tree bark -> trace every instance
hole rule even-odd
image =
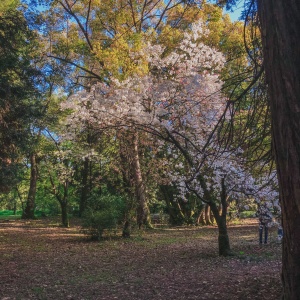
[[[209,202],[209,205],[216,221],[218,226],[219,234],[218,238],[219,250],[219,255],[222,256],[227,256],[232,255],[232,252],[230,248],[229,236],[228,235],[226,218],[227,216],[227,195],[225,182],[225,178],[222,178],[221,183],[221,187],[222,187],[220,195],[221,203],[221,211],[220,209],[216,204],[214,201]]]
[[[88,178],[89,172],[89,159],[87,158],[86,157],[83,163],[83,168],[81,173],[82,175],[82,185],[80,198],[79,209],[79,217],[83,217],[82,216],[87,204],[87,200],[89,192]]]
[[[119,140],[119,146],[120,164],[122,176],[122,185],[124,190],[127,195],[126,199],[126,203],[124,222],[122,236],[125,237],[130,237],[131,233],[131,227],[133,220],[132,212],[136,207],[135,195],[134,190],[134,181],[132,168],[131,157],[132,151],[128,151],[131,146],[130,141],[124,131],[120,132],[116,133]]]
[[[213,220],[211,219],[214,219],[213,215],[210,213],[212,213],[209,204],[205,204],[200,211],[199,210],[198,217],[196,219],[196,224],[199,225],[211,225],[213,224]]]
[[[225,178],[222,178],[221,183],[222,188],[220,193],[221,207],[222,207],[221,212],[215,201],[214,197],[207,188],[206,182],[203,177],[199,175],[198,179],[200,184],[204,191],[204,195],[205,201],[210,207],[217,224],[219,232],[218,242],[219,246],[219,256],[225,256],[232,255],[232,252],[230,248],[229,236],[228,236],[226,219],[227,213],[227,193],[225,183]]]
[[[218,235],[219,255],[222,256],[228,256],[232,254],[232,252],[230,246],[229,238],[227,229],[226,216],[226,205],[220,216],[219,211],[219,210],[217,206],[214,202],[209,203],[209,204],[212,211],[216,220],[218,226],[219,236]]]
[[[68,201],[69,183],[67,179],[66,181],[63,185],[63,196],[57,195],[57,197],[60,203],[61,207],[62,225],[65,227],[69,227],[68,207]]]
[[[64,193],[60,194],[60,189],[59,187],[57,188],[53,179],[50,173],[49,172],[49,177],[52,187],[52,194],[55,196],[59,203],[61,207],[61,215],[62,225],[65,227],[69,227],[68,208],[68,193],[69,183],[67,180],[63,183],[60,183],[62,188],[63,188],[63,192]]]
[[[63,226],[68,228],[69,226],[69,221],[67,207],[68,209],[68,205],[67,201],[60,201],[61,211],[62,224]]]
[[[205,219],[205,225],[212,225],[213,223],[211,219],[211,209],[209,205],[205,205],[205,209],[204,213]]]
[[[138,152],[139,140],[139,136],[137,130],[133,135],[133,153],[132,162],[134,175],[135,187],[135,191],[137,202],[137,223],[139,227],[139,228],[143,225],[150,225],[150,218],[146,195],[144,182],[142,176],[142,172],[140,164],[139,151]]]
[[[300,173],[300,29],[300,2],[297,0],[279,0],[275,1],[265,0],[258,0],[258,11],[262,35],[265,69],[270,101],[272,124],[272,137],[278,174],[280,198],[282,209],[283,227],[284,231],[283,246],[283,261],[282,270],[283,292],[283,299],[299,299],[300,291]]]
[[[35,201],[37,184],[38,172],[37,167],[36,156],[35,152],[30,155],[30,162],[31,166],[30,173],[30,185],[27,199],[25,208],[22,215],[22,219],[34,219],[35,217],[34,213],[35,209]]]

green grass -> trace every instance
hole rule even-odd
[[[17,219],[21,218],[23,211],[21,210],[17,210],[15,215],[13,210],[0,210],[0,220],[3,219],[1,220],[13,219]],[[36,212],[35,210],[35,217],[40,218],[45,216],[45,213],[42,211],[37,210]]]
[[[14,214],[13,210],[4,210],[0,211],[0,220],[17,219],[19,219],[21,217],[22,213],[22,211],[16,211],[16,214]]]
[[[1,211],[0,212],[0,216],[9,216],[14,215],[14,214],[13,210],[3,210]],[[20,211],[19,209],[17,212],[16,210],[16,215],[21,215],[22,213],[21,209]]]

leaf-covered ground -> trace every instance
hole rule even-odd
[[[236,256],[226,258],[218,256],[217,227],[194,227],[159,229],[137,232],[129,240],[115,237],[99,242],[90,242],[80,231],[80,227],[74,225],[67,229],[47,220],[28,221],[13,220],[0,222],[0,300],[27,299],[72,299],[76,300],[99,299],[143,300],[148,299],[178,300],[183,299],[231,299],[260,299],[279,299],[281,290],[280,276],[281,264],[281,246],[277,241],[276,228],[270,230],[270,244],[259,246],[257,239],[258,231],[256,221],[246,222],[240,225],[229,225],[229,231],[231,246]]]

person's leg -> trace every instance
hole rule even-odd
[[[265,236],[264,243],[267,244],[268,240],[268,227],[266,224],[264,227],[265,232]]]
[[[263,229],[263,225],[261,224],[259,224],[259,243],[262,244]]]
[[[283,236],[283,230],[281,226],[279,227],[278,228],[278,238],[277,236],[278,241],[281,241]]]

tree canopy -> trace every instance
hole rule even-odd
[[[233,202],[238,203],[269,201],[275,211],[280,214],[279,197],[283,208],[284,246],[283,280],[285,298],[294,300],[299,271],[298,256],[300,247],[298,243],[292,251],[288,245],[299,239],[299,197],[298,193],[299,173],[298,133],[299,43],[297,30],[299,22],[299,6],[294,0],[279,3],[276,9],[263,1],[245,1],[243,14],[244,22],[231,22],[229,16],[223,14],[223,7],[233,10],[238,0],[217,1],[216,5],[205,1],[121,1],[63,0],[23,1],[4,0],[0,5],[0,191],[18,194],[27,216],[34,217],[36,202],[49,207],[58,204],[62,213],[62,223],[68,227],[68,213],[72,207],[79,215],[88,218],[84,211],[95,212],[95,218],[114,219],[106,226],[124,225],[124,236],[129,236],[130,226],[135,221],[141,226],[150,226],[150,213],[158,204],[175,220],[199,220],[204,210],[210,209],[219,229],[219,253],[224,256],[231,253],[226,222],[228,215],[227,209]],[[50,197],[48,202],[43,200],[43,191]],[[114,215],[117,206],[122,213]],[[27,194],[26,209],[23,193]],[[102,205],[106,200],[110,205]]]
[[[34,63],[37,53],[36,49],[37,45],[37,36],[33,31],[28,28],[27,22],[22,12],[16,9],[15,2],[10,1],[5,4],[5,10],[1,6],[0,19],[0,113],[0,137],[1,149],[0,153],[1,167],[1,190],[5,190],[15,183],[16,176],[15,169],[21,162],[22,153],[29,147],[28,142],[35,122],[40,114],[39,91],[38,86],[40,78],[40,74]]]

